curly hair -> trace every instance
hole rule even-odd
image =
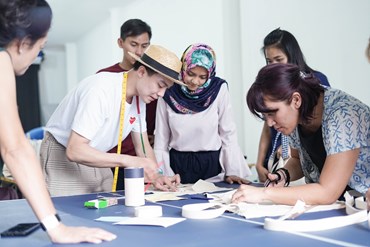
[[[45,0],[0,0],[0,47],[6,47],[11,42],[16,39],[20,40],[27,38],[31,41],[31,45],[35,43],[39,38],[45,37],[51,25],[52,13],[50,6]]]

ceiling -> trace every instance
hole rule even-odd
[[[121,7],[133,0],[47,0],[52,9],[53,13],[52,27],[51,28],[48,35],[48,46],[61,46],[68,42],[72,42],[77,39],[90,30],[100,22],[109,17],[109,10],[115,7]]]

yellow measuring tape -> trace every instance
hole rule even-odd
[[[127,77],[127,72],[125,72],[123,73],[122,92],[122,96],[120,114],[119,133],[118,139],[117,154],[120,154],[121,152],[122,140],[124,121],[125,105],[126,101],[126,97]],[[118,178],[119,166],[115,167],[113,182],[112,188],[112,192],[116,192],[117,182]]]

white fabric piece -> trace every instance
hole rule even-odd
[[[188,204],[183,206],[182,209],[182,216],[186,218],[193,219],[212,219],[221,216],[225,211],[228,207],[225,205],[216,204],[212,203],[197,203],[193,204]]]
[[[321,219],[309,220],[285,220],[287,219],[291,219],[309,210],[305,210],[305,204],[301,201],[297,201],[296,205],[292,210],[282,217],[278,219],[267,218],[265,219],[264,228],[268,230],[279,231],[309,232],[327,230],[368,221],[370,227],[370,217],[363,203],[365,199],[355,200],[347,191],[344,196],[346,201],[345,203],[346,207],[346,213],[349,215],[343,216],[329,217]],[[357,203],[361,208],[356,208],[356,201],[359,203]]]
[[[230,208],[229,211],[233,212],[246,218],[246,219],[264,217],[275,217],[284,215],[291,211],[295,207],[287,205],[281,205],[265,202],[267,203],[251,203],[241,202],[237,204],[236,203],[237,207]],[[215,202],[223,204],[231,204],[231,199],[236,190],[233,190],[228,192],[223,193],[219,193],[207,194],[207,198],[213,198]],[[344,203],[340,202],[335,203],[330,205],[321,205],[310,207],[305,209],[310,212],[324,211],[343,208],[345,207]]]
[[[332,229],[341,227],[366,221],[368,218],[367,212],[365,210],[358,212],[351,215],[332,217],[325,218],[321,219],[311,220],[282,220],[269,218],[265,218],[264,229],[276,231],[285,231],[306,232],[319,231]]]

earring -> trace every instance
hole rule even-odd
[[[18,53],[21,54],[23,53],[23,50],[21,49],[19,49]]]

